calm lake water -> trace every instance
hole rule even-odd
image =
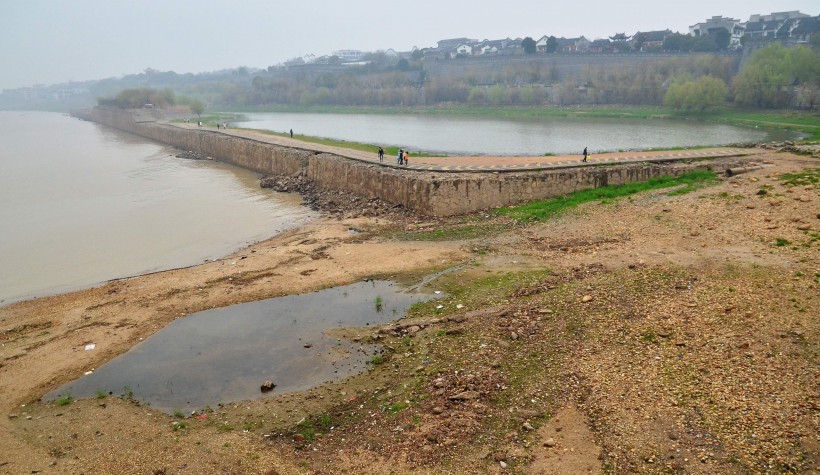
[[[172,149],[116,130],[56,113],[0,111],[0,302],[0,306],[24,298],[85,287],[116,278],[200,263],[207,259],[220,258],[252,242],[262,240],[311,219],[310,211],[300,205],[300,197],[275,193],[258,187],[257,174],[221,163],[174,158]]]
[[[176,320],[148,339],[84,377],[61,387],[44,396],[48,401],[63,395],[88,399],[100,393],[117,395],[130,394],[136,399],[168,412],[179,410],[189,411],[228,402],[259,397],[261,383],[272,380],[277,386],[271,394],[303,390],[364,371],[373,356],[381,351],[377,345],[356,343],[327,336],[323,332],[335,328],[381,324],[400,318],[413,303],[433,299],[436,294],[411,292],[394,283],[383,281],[370,281],[337,287],[302,295],[280,297],[199,312]]]
[[[234,126],[284,132],[293,129],[293,133],[387,146],[399,146],[410,150],[453,155],[509,155],[578,154],[585,146],[594,152],[643,149],[665,147],[710,146],[786,139],[793,136],[785,132],[690,121],[661,119],[641,120],[590,118],[503,119],[460,116],[414,115],[264,113],[247,113]]]

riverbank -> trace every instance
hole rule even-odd
[[[0,308],[3,344],[0,388],[7,417],[0,422],[0,472],[173,473],[408,473],[413,472],[498,473],[505,469],[522,473],[633,472],[725,473],[775,471],[810,473],[818,467],[817,375],[818,315],[818,161],[814,158],[771,152],[757,158],[766,166],[685,194],[656,189],[611,202],[594,201],[544,221],[521,221],[491,212],[437,220],[407,215],[326,219],[201,266],[111,282],[101,287]],[[194,415],[167,415],[118,395],[65,403],[36,403],[35,398],[122,353],[172,321],[199,310],[381,276],[414,283],[431,271],[464,264],[462,270],[438,278],[436,286],[451,296],[441,302],[415,307],[406,320],[376,329],[347,329],[338,336],[386,345],[387,354],[364,375],[304,392],[211,407]]]

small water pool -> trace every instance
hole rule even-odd
[[[150,338],[90,374],[46,394],[44,400],[53,400],[65,394],[77,398],[90,398],[101,394],[127,395],[166,412],[196,410],[222,403],[261,397],[260,385],[269,380],[277,387],[264,395],[303,390],[366,370],[367,363],[379,349],[378,345],[355,343],[326,336],[324,332],[334,328],[377,325],[401,318],[413,303],[434,299],[436,295],[407,290],[398,284],[385,281],[367,281],[301,295],[281,297],[200,312],[176,320]]]

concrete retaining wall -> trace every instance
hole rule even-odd
[[[646,163],[518,172],[488,173],[449,173],[400,169],[329,154],[271,144],[200,129],[186,129],[156,122],[149,111],[132,112],[116,109],[96,108],[88,111],[76,111],[75,116],[113,127],[185,150],[197,151],[224,162],[265,174],[289,176],[301,171],[320,188],[348,191],[367,198],[377,197],[388,202],[399,204],[422,214],[442,216],[463,214],[489,208],[501,207],[607,185],[637,182],[660,176],[676,176],[693,170],[707,168],[704,164],[669,163],[659,164]]]

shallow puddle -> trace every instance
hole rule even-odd
[[[379,347],[330,338],[323,333],[332,328],[377,325],[400,318],[413,303],[434,299],[435,294],[411,293],[398,284],[382,281],[369,281],[324,290],[302,295],[281,297],[195,313],[176,320],[147,340],[93,372],[46,395],[43,399],[52,400],[64,395],[80,398],[94,397],[101,394],[126,395],[164,411],[195,410],[227,402],[261,397],[260,385],[269,380],[277,387],[266,395],[303,390],[363,371]]]

